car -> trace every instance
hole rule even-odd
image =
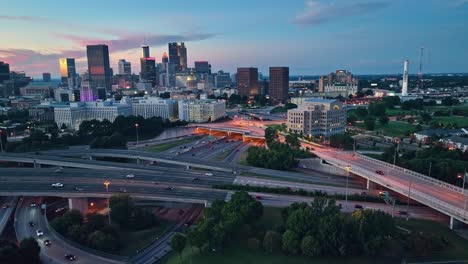
[[[257,195],[257,196],[254,197],[258,200],[264,199],[262,197],[262,196]]]
[[[354,208],[357,209],[362,210],[363,208],[363,206],[358,204],[356,204]]]
[[[191,181],[200,181],[201,179],[197,177],[195,177],[191,179],[193,180]]]
[[[401,215],[408,215],[408,212],[406,211],[398,211],[398,214]]]
[[[214,174],[212,173],[205,173],[205,176],[214,176]]]
[[[60,208],[55,209],[55,213],[58,213],[65,210],[65,208],[64,207],[60,207]]]
[[[44,235],[43,231],[39,229],[37,230],[36,231],[36,235],[39,237]]]
[[[380,170],[376,170],[375,172],[380,175],[384,175],[384,172]]]
[[[76,260],[76,256],[72,254],[67,254],[64,256],[66,260],[71,261],[75,261]]]
[[[169,186],[164,189],[166,190],[174,190],[174,187]]]
[[[4,204],[3,203],[2,208],[5,209],[9,208],[9,205],[8,204]]]
[[[45,246],[51,246],[51,241],[47,239],[45,240],[43,241],[45,242],[43,242]]]
[[[58,168],[53,171],[56,173],[62,173],[63,172],[63,168]]]
[[[50,185],[54,188],[60,188],[64,186],[62,183],[56,182],[58,183],[54,183]]]
[[[30,205],[30,207],[36,207],[37,206],[36,202],[31,202]]]
[[[77,187],[75,187],[74,190],[77,191],[83,191],[83,188]]]
[[[28,222],[29,227],[34,227],[34,223],[30,221],[29,224]]]
[[[133,174],[128,174],[127,173],[126,178],[131,179],[131,178],[135,178],[135,175]]]
[[[125,188],[121,188],[120,187],[119,192],[124,193],[128,192],[127,191]]]

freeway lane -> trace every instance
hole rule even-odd
[[[2,207],[0,210],[0,235],[2,234],[11,215],[14,211],[17,203],[18,201],[18,197],[0,197],[0,206]]]
[[[18,210],[16,214],[16,218],[15,229],[18,240],[21,240],[25,238],[32,237],[36,238],[41,248],[41,259],[43,263],[50,264],[64,263],[67,261],[64,258],[65,254],[73,254],[78,258],[74,263],[89,264],[101,263],[104,264],[110,264],[123,263],[123,262],[107,259],[93,255],[75,248],[60,240],[50,231],[39,206],[33,207],[29,206],[30,202],[36,201],[40,204],[38,199],[32,198],[27,198],[18,206]],[[36,234],[37,228],[44,232],[44,236],[38,237]],[[45,246],[43,242],[47,239],[51,241],[51,246]],[[29,222],[34,222],[34,227],[29,227]]]
[[[460,220],[468,221],[468,214],[464,211],[465,205],[465,195],[455,190],[435,184],[412,175],[411,172],[402,168],[394,168],[391,166],[385,166],[381,163],[349,152],[327,149],[316,148],[314,152],[323,159],[337,164],[342,167],[349,165],[352,172],[363,177],[373,177],[383,182],[386,187],[394,190],[407,196],[411,185],[411,197],[435,209],[456,217]],[[383,176],[378,175],[375,171],[380,170],[384,172]]]

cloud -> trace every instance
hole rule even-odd
[[[326,4],[315,1],[310,1],[306,2],[305,11],[292,19],[292,23],[302,25],[316,25],[331,22],[348,17],[351,17],[361,15],[382,9],[388,6],[390,3],[386,1],[380,1],[376,0],[371,2],[357,2],[351,3],[339,2],[341,3],[335,2]]]
[[[0,20],[9,20],[18,21],[37,22],[50,22],[51,20],[47,18],[35,16],[16,16],[4,15],[0,15]]]

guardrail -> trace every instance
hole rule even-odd
[[[356,155],[363,159],[382,165],[389,168],[395,169],[416,177],[420,179],[435,185],[457,192],[461,194],[466,194],[467,191],[457,186],[438,180],[430,177],[423,174],[412,171],[392,164],[386,162],[371,158],[367,156],[356,153]]]
[[[363,176],[374,182],[399,193],[408,196],[412,199],[444,213],[450,216],[454,217],[463,222],[468,223],[468,219],[466,217],[466,212],[460,208],[447,203],[440,200],[415,189],[410,189],[408,185],[404,185],[398,182],[392,180],[388,178],[380,177],[376,176],[373,172],[357,167],[349,167],[349,171],[352,173]],[[326,161],[335,166],[342,168],[346,170],[347,168],[347,163],[341,162],[337,159],[331,158]]]

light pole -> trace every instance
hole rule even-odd
[[[110,200],[108,196],[107,200],[108,210],[108,221],[110,225],[111,223],[110,208]],[[105,180],[104,183],[103,183],[106,189],[106,193],[108,192],[108,188],[110,184],[111,183],[107,180]]]
[[[395,149],[394,156],[394,160],[393,164],[395,167],[396,163],[396,158],[398,151],[399,147],[399,143],[398,143],[396,148]]]
[[[137,123],[135,124],[136,134],[136,145],[138,145],[139,141],[139,130],[138,132],[139,124]]]
[[[348,179],[350,175],[351,166],[349,165],[348,164],[345,168],[347,172],[346,179],[345,195],[345,199],[346,209],[348,206]]]

